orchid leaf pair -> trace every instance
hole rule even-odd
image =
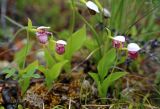
[[[16,74],[16,69],[14,68],[9,68],[7,67],[3,69],[2,72],[4,74],[6,74],[5,78],[7,79],[13,76],[14,76],[15,72]]]
[[[59,62],[53,65],[51,68],[47,69],[43,66],[39,66],[39,70],[44,73],[45,77],[45,81],[48,88],[51,89],[54,81],[56,81],[56,80],[59,76],[63,66],[69,61],[65,60],[60,62]]]
[[[128,73],[124,72],[111,72],[109,75],[109,71],[112,67],[115,61],[116,57],[116,53],[115,49],[112,49],[106,53],[99,62],[97,67],[98,71],[98,73],[89,73],[89,74],[95,81],[97,85],[98,89],[99,96],[103,98],[106,98],[107,96],[108,89],[115,81],[124,76]]]
[[[34,62],[30,64],[24,69],[19,70],[18,73],[18,82],[21,88],[22,94],[23,95],[26,91],[28,88],[29,87],[31,78],[40,78],[40,75],[35,73],[37,71],[35,70],[39,70],[38,69],[39,64],[38,61],[34,61]]]

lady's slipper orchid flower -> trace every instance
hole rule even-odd
[[[37,30],[36,35],[40,43],[44,44],[47,43],[48,39],[48,36],[52,34],[52,33],[47,31],[50,27],[41,26],[37,28]]]
[[[117,36],[113,38],[113,47],[118,48],[123,48],[124,47],[125,37],[123,36]]]
[[[109,13],[108,9],[104,8],[103,9],[102,11],[105,18],[110,18],[111,16],[110,11]]]
[[[128,51],[128,57],[130,57],[132,59],[136,59],[138,56],[138,52],[140,49],[139,45],[138,45],[135,43],[130,43],[130,45],[129,43],[127,47]]]
[[[65,50],[65,45],[67,45],[66,41],[61,40],[57,40],[59,41],[56,41],[56,53],[60,55],[64,54]]]
[[[97,5],[91,1],[87,1],[89,2],[86,2],[86,5],[92,15],[96,15],[94,14],[99,13],[99,10]]]

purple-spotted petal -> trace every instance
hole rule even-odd
[[[52,33],[47,31],[47,29],[51,28],[49,27],[41,26],[37,28],[37,30],[36,35],[40,43],[44,44],[47,43],[48,39],[48,35],[49,37]]]
[[[42,35],[37,37],[40,43],[44,44],[47,43],[48,39],[48,36],[46,35]]]
[[[138,56],[138,52],[130,51],[128,51],[128,57],[132,59],[136,59]]]

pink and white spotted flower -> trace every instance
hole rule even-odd
[[[41,26],[37,28],[37,32],[36,33],[37,39],[38,39],[40,43],[45,44],[46,44],[48,40],[48,36],[49,36],[53,33],[49,32],[48,31],[48,30],[50,27]]]
[[[128,51],[128,57],[130,57],[132,59],[136,59],[138,56],[138,51],[142,48],[138,47],[140,46],[135,43],[130,43],[130,45],[129,43],[127,47]]]
[[[113,38],[113,43],[112,41],[113,47],[118,48],[123,48],[124,47],[125,37],[123,36],[117,36]]]
[[[65,45],[67,45],[67,42],[63,40],[60,40],[56,41],[56,53],[60,55],[64,54],[65,52]]]

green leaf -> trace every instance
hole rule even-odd
[[[61,71],[63,66],[69,61],[65,60],[63,61],[55,64],[55,66],[54,64],[52,68],[45,72],[44,71],[46,78],[46,83],[49,89],[50,87],[51,89],[52,83],[53,81],[57,79],[60,74]]]
[[[64,30],[59,33],[58,34],[59,38],[62,39],[67,40],[70,36],[70,32],[66,30]]]
[[[32,28],[32,22],[28,17],[28,30],[31,30]]]
[[[124,76],[128,73],[124,72],[114,72],[116,73],[112,73],[103,81],[102,86],[102,91],[106,97],[107,90],[108,92],[108,87],[114,83],[115,81]]]
[[[16,61],[19,67],[22,68],[23,67],[23,63],[25,60],[26,53],[25,55],[27,47],[27,46],[26,44],[25,47],[24,47],[19,51],[15,54],[14,61]],[[27,55],[28,54],[32,46],[32,44],[29,44],[28,47]]]
[[[15,70],[10,70],[6,76],[4,77],[9,78],[15,74],[16,70],[14,69]]]
[[[5,77],[5,78],[9,78],[15,74],[16,70],[15,68],[6,68],[2,70],[2,73],[7,74]]]
[[[44,51],[45,53],[45,60],[48,68],[50,68],[54,65],[52,64],[55,64],[55,61],[51,55],[51,51],[48,51],[50,50],[46,48]]]
[[[34,61],[34,62],[28,65],[27,68],[26,68],[23,70],[19,71],[20,77],[19,83],[22,90],[22,93],[23,95],[28,88],[30,84],[30,79],[33,77],[37,77],[35,78],[39,77],[37,75],[39,74],[34,74],[34,73],[38,68],[38,61]]]
[[[55,47],[56,43],[54,39],[53,38],[54,36],[50,38],[48,42],[48,47],[51,52],[55,51]]]
[[[118,61],[116,65],[122,64],[126,61],[126,57],[121,57],[119,61]]]
[[[43,66],[41,65],[39,65],[38,68],[38,70],[42,72],[43,73],[45,73],[47,69]]]
[[[24,72],[26,73],[22,76],[25,77],[30,77],[31,78],[34,74],[34,73],[38,68],[38,61],[34,61],[34,62],[28,65],[28,67],[22,72]]]
[[[99,62],[98,65],[97,70],[98,68],[98,73],[100,77],[101,83],[102,81],[107,74],[108,74],[108,70],[110,69],[114,62],[116,57],[116,54],[115,49],[112,49],[106,53]]]
[[[75,52],[81,48],[86,39],[86,28],[84,25],[83,27],[73,34],[72,35],[68,40],[67,42],[65,56],[66,59],[70,60],[72,56]]]
[[[34,73],[36,70],[37,69],[32,69],[26,72],[26,73],[22,75],[22,78],[29,78],[33,77]]]
[[[30,78],[28,77],[26,78],[22,78],[18,81],[21,88],[22,94],[23,96],[24,94],[28,88],[30,84]]]
[[[33,70],[38,69],[38,65],[39,65],[37,60],[28,65],[25,69],[26,72]]]
[[[33,73],[32,78],[39,78],[42,77],[38,74],[34,74]]]
[[[96,83],[98,91],[99,96],[102,97],[103,97],[102,86],[100,82],[100,81],[99,77],[97,73],[89,73],[89,74],[93,79]]]
[[[95,50],[95,48],[98,48],[97,42],[92,38],[91,37],[87,37],[86,42],[85,40],[84,46],[91,51]]]
[[[97,44],[96,40],[95,40],[91,37],[87,37],[86,41],[84,42],[84,46],[90,51],[88,52],[92,52],[96,50],[96,49],[100,49],[98,45]],[[99,53],[99,50],[97,50],[97,53],[93,53],[92,57],[94,58],[96,62],[94,63],[98,63],[98,62],[101,57]]]
[[[99,80],[100,82],[99,77],[97,73],[92,73],[90,72],[89,74],[93,79],[96,83],[98,86]]]
[[[98,91],[98,93],[101,98],[105,98],[102,88],[102,86],[100,82],[100,80],[97,85]]]

